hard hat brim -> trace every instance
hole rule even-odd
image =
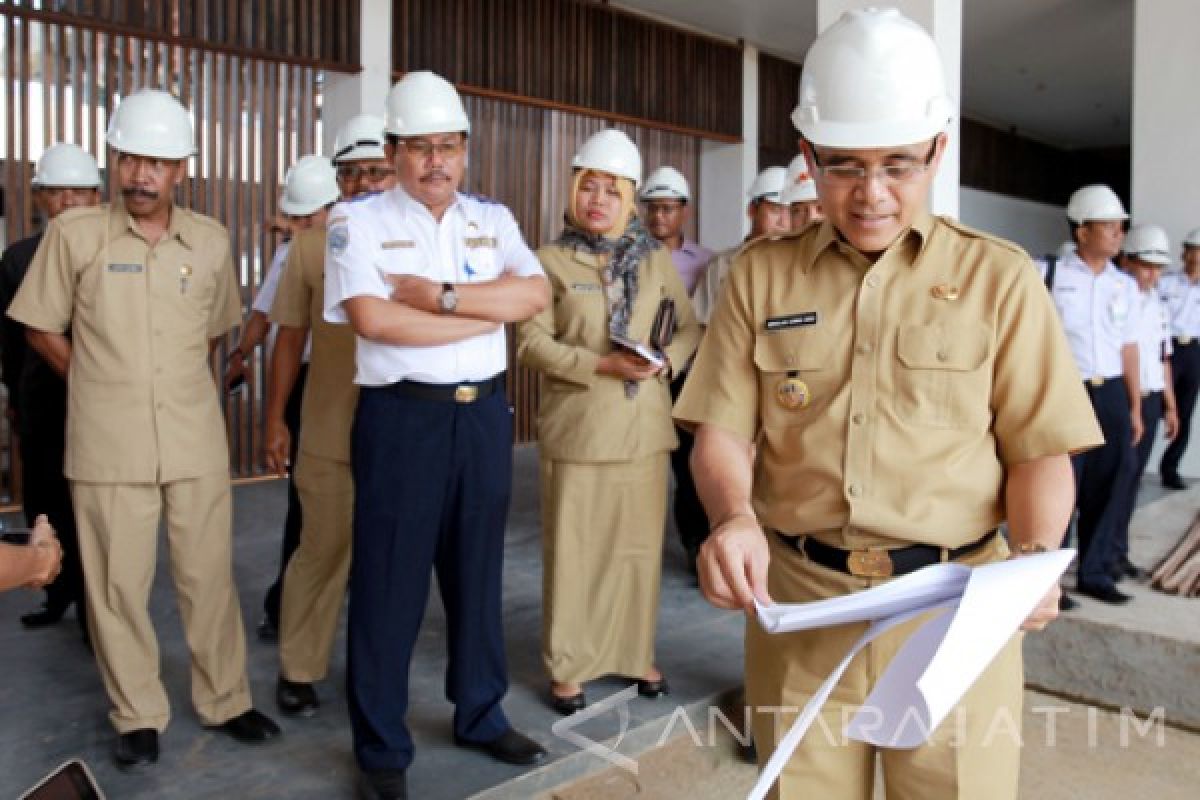
[[[383,146],[378,146],[355,146],[346,153],[332,160],[333,165],[337,165],[353,161],[387,159],[386,151]]]

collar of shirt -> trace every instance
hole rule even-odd
[[[389,199],[404,216],[412,215],[418,219],[434,223],[438,222],[427,207],[409,194],[401,186],[397,186],[386,193]],[[467,197],[460,192],[456,192],[454,201],[447,207],[446,214],[454,210],[465,217],[466,213],[465,205]],[[443,215],[443,223],[447,217]]]
[[[177,240],[190,250],[195,240],[193,227],[187,218],[184,210],[172,204],[166,238]],[[134,220],[122,204],[116,203],[109,206],[109,231],[112,236],[120,236],[127,231],[140,238],[144,238],[137,228]]]
[[[873,262],[853,247],[847,244],[828,219],[820,223],[808,256],[801,261],[801,269],[807,272],[825,250],[833,246],[865,271]],[[879,258],[899,248],[907,246],[910,241],[916,242],[911,259],[905,259],[911,267],[916,265],[932,233],[936,220],[928,210],[924,210],[915,217],[909,229],[900,235],[896,239]]]
[[[1086,272],[1093,275],[1098,278],[1102,277],[1111,279],[1116,278],[1128,277],[1127,274],[1118,269],[1112,261],[1107,261],[1104,269],[1098,274],[1094,273],[1090,265],[1083,261],[1076,252],[1072,251],[1069,255],[1065,255],[1062,260],[1062,266],[1073,269]]]

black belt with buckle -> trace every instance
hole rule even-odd
[[[497,392],[503,392],[505,387],[505,373],[501,372],[489,379],[478,382],[465,382],[453,384],[433,384],[406,380],[391,384],[388,388],[400,394],[430,401],[469,404],[484,399]]]
[[[1188,336],[1174,336],[1173,340],[1176,346],[1182,347],[1186,347],[1194,345],[1199,341],[1196,337]]]
[[[961,547],[950,549],[921,544],[898,548],[882,549],[847,550],[828,545],[809,536],[792,535],[776,532],[781,540],[821,566],[858,577],[880,578],[907,574],[929,565],[960,559],[978,550],[991,541],[998,532],[994,529],[977,540]]]

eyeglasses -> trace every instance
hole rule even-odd
[[[350,164],[337,166],[337,177],[342,180],[357,180],[364,177],[370,181],[380,181],[395,174],[395,169],[388,167],[374,166],[364,167]]]
[[[923,162],[910,162],[898,164],[886,164],[880,167],[870,168],[860,165],[845,164],[823,165],[819,162],[817,151],[813,147],[814,164],[818,172],[832,183],[842,185],[855,185],[877,175],[884,184],[892,185],[910,182],[926,172],[930,167],[937,148],[936,138]]]
[[[451,141],[433,142],[422,139],[408,139],[402,140],[403,146],[407,152],[422,159],[428,159],[435,153],[440,157],[446,159],[457,157],[465,151],[466,143],[464,138]]]

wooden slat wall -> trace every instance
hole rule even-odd
[[[496,199],[511,208],[530,246],[536,248],[555,239],[561,231],[571,174],[570,160],[584,139],[609,124],[592,116],[545,109],[483,97],[467,96],[466,103],[472,126],[466,188]],[[622,123],[619,127],[631,136],[640,148],[647,173],[661,164],[676,166],[695,186],[699,172],[700,140],[695,137]],[[513,366],[509,397],[516,415],[516,439],[521,442],[535,440],[538,381],[535,373]],[[510,334],[510,364],[514,365],[513,338]]]
[[[598,4],[576,0],[395,0],[393,70],[400,73],[420,69],[435,70],[460,86],[539,101],[552,108],[584,111],[635,124],[731,141],[741,140],[741,48]]]
[[[798,135],[791,120],[791,114],[797,103],[801,68],[799,64],[760,52],[758,61],[759,83],[759,112],[758,117],[759,137],[758,162],[760,170],[770,166],[786,166],[799,151],[797,143]]]
[[[359,3],[342,0],[257,0],[253,2],[235,2],[231,0],[0,0],[0,13],[106,31],[126,33],[175,45],[347,71],[360,69]]]
[[[9,14],[0,4],[0,69],[5,90],[0,98],[0,159],[0,182],[5,198],[4,239],[10,243],[35,231],[29,182],[35,161],[45,147],[57,141],[72,141],[93,153],[104,170],[107,158],[104,136],[108,115],[120,97],[142,86],[162,87],[177,95],[194,115],[198,153],[190,163],[191,176],[176,198],[182,205],[216,217],[229,228],[244,305],[249,306],[276,245],[269,232],[269,221],[275,214],[283,173],[298,157],[312,152],[320,140],[318,73],[315,68],[181,46],[128,34],[85,29]],[[249,478],[262,472],[264,365],[261,354],[255,359],[247,389],[225,400],[234,475]],[[9,430],[0,434],[0,504],[13,496],[13,451]]]

